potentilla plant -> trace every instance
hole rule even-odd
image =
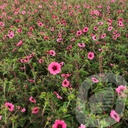
[[[128,35],[127,31],[128,27],[127,10],[127,0],[106,0],[102,1],[98,0],[78,1],[71,0],[67,1],[37,0],[25,0],[27,1],[18,0],[10,1],[4,0],[0,2],[0,97],[1,95],[0,104],[0,128],[32,128],[36,127],[51,128],[87,128],[89,123],[93,123],[98,119],[102,119],[107,116],[111,118],[111,120],[116,122],[111,126],[106,120],[99,121],[97,127],[102,127],[109,126],[115,128],[128,127],[128,110],[127,85],[120,84],[119,80],[116,86],[107,80],[105,84],[96,77],[91,77],[90,82],[94,84],[89,92],[88,98],[93,101],[91,98],[96,93],[110,87],[114,90],[114,94],[115,98],[111,107],[108,111],[104,111],[97,115],[95,113],[91,113],[92,108],[95,107],[96,110],[102,106],[102,102],[97,106],[89,106],[89,99],[86,103],[82,102],[78,109],[80,113],[81,111],[80,107],[86,106],[84,109],[83,114],[88,115],[88,117],[92,122],[87,123],[78,121],[75,114],[78,92],[81,85],[85,80],[87,78],[95,74],[100,74],[101,76],[105,73],[113,73],[122,76],[128,83],[128,51],[127,53],[128,45]],[[116,98],[122,99],[125,104],[123,113],[119,113],[115,108]]]

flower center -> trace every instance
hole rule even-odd
[[[115,118],[119,118],[118,117],[115,113],[114,116]]]
[[[52,66],[54,67],[52,68],[54,71],[58,69],[57,68],[56,66]]]
[[[8,105],[8,108],[11,109],[11,107],[12,106]]]
[[[64,83],[65,84],[67,84],[66,80]]]
[[[58,128],[62,128],[62,125],[60,124],[56,127]]]

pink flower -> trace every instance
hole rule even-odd
[[[17,50],[17,48],[15,48],[11,51],[13,52]]]
[[[105,33],[101,35],[101,39],[105,38],[106,37],[106,33]]]
[[[82,124],[81,124],[79,128],[86,128],[86,126]]]
[[[64,79],[62,83],[63,88],[64,87],[68,87],[70,84],[70,82],[66,79]]]
[[[115,40],[118,38],[116,37],[118,36],[114,35],[111,37]]]
[[[1,121],[2,117],[0,114],[0,119]]]
[[[95,40],[97,39],[95,34],[94,36],[93,34],[92,39]]]
[[[29,62],[30,59],[29,56],[26,56],[25,59],[20,59],[21,64],[22,63],[26,63]]]
[[[64,62],[61,62],[59,63],[61,67],[62,66],[64,65]]]
[[[25,112],[26,110],[27,109],[23,108],[22,107],[21,112]]]
[[[24,15],[25,13],[26,15],[26,11],[25,11],[20,12]]]
[[[35,103],[36,103],[36,100],[31,96],[29,99],[30,102]]]
[[[39,5],[38,8],[42,8],[42,5]]]
[[[57,42],[61,42],[62,40],[61,36],[60,38],[57,38]]]
[[[65,78],[65,79],[71,76],[70,74],[61,74],[61,76]]]
[[[16,109],[19,110],[21,109],[21,106],[16,106]]]
[[[43,59],[39,59],[38,61],[40,64],[44,62],[44,60]]]
[[[61,71],[61,67],[59,63],[57,62],[51,62],[48,67],[49,72],[54,75],[59,74]]]
[[[127,90],[126,86],[121,85],[116,88],[116,93],[117,91],[118,95],[122,94],[125,90]]]
[[[56,29],[53,27],[52,26],[51,31],[54,31]]]
[[[120,34],[118,33],[117,32],[116,37],[120,37]]]
[[[84,33],[88,32],[89,28],[88,30],[88,27],[85,27],[83,30]]]
[[[123,27],[124,26],[122,21],[119,21],[118,24],[119,26]]]
[[[93,52],[89,52],[88,55],[88,59],[92,60],[94,57],[95,57]]]
[[[36,81],[32,79],[28,79],[28,80],[30,83],[34,83]]]
[[[38,26],[40,26],[40,27],[44,25],[43,23],[39,21],[38,23],[37,21]]]
[[[8,35],[9,38],[13,38],[14,37],[14,33],[11,31]]]
[[[111,63],[110,62],[110,66],[113,67],[115,65]]]
[[[115,30],[114,29],[113,34],[117,34],[117,30]]]
[[[103,51],[101,47],[100,49],[97,50],[100,52],[102,52]]]
[[[54,93],[57,97],[59,99],[63,99],[55,90]]]
[[[112,117],[115,121],[119,122],[120,121],[120,117],[119,116],[115,111],[116,110],[111,110],[110,117],[111,115],[111,119]]]
[[[111,26],[109,28],[108,26],[108,31],[110,31],[114,28]]]
[[[60,33],[58,33],[58,37],[62,37],[62,34]]]
[[[98,30],[98,29],[95,25],[93,29],[96,31]]]
[[[78,43],[78,45],[80,48],[84,48],[85,46],[85,44],[83,43]]]
[[[72,49],[72,44],[68,46],[67,45],[66,50],[68,50]]]
[[[22,40],[21,40],[15,45],[17,46],[21,46],[22,44]]]
[[[67,128],[67,124],[62,120],[56,120],[54,124],[53,123],[52,128]]]
[[[22,31],[22,29],[20,28],[16,31],[19,33],[23,32]]]
[[[0,22],[0,26],[4,27],[5,26],[4,22]]]
[[[92,77],[92,82],[97,83],[100,81],[94,77]]]
[[[5,105],[8,109],[8,110],[12,112],[14,109],[14,105],[12,103],[6,102]]]
[[[55,56],[56,54],[57,53],[53,50],[50,50],[49,53],[50,55]]]
[[[101,22],[98,22],[98,25],[103,25],[105,23]]]
[[[22,63],[25,63],[26,62],[25,59],[20,59],[21,64]]]
[[[34,107],[33,109],[32,107],[32,112],[33,114],[37,114],[39,112],[39,108],[38,107]]]
[[[75,41],[75,38],[73,38],[72,37],[71,42]]]
[[[78,36],[82,35],[82,30],[78,30],[80,31],[77,31],[76,35]]]

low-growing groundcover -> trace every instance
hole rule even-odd
[[[0,127],[3,128],[82,128],[89,127],[84,124],[80,124],[77,120],[75,114],[77,96],[79,88],[84,80],[88,77],[94,74],[111,73],[122,76],[128,83],[128,13],[128,0],[86,0],[88,1],[80,0],[54,0],[56,1],[48,0],[1,0],[0,3]],[[115,108],[116,100],[113,103],[110,109],[98,115],[91,113],[89,107],[85,108],[85,113],[94,120],[98,119],[102,119],[107,116],[110,116],[112,120],[117,122],[110,128],[128,128],[128,110],[127,85],[116,85],[106,81],[106,85],[98,79],[94,77],[91,80],[94,84],[89,93],[90,98],[94,93],[111,86],[114,91],[115,98],[122,98],[125,102],[123,116],[116,112]],[[99,122],[97,128],[105,127],[107,122]]]

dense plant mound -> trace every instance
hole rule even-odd
[[[5,128],[67,128],[85,128],[86,124],[78,122],[75,115],[76,103],[79,88],[84,80],[90,76],[95,74],[112,73],[122,76],[128,83],[128,21],[127,0],[111,0],[107,1],[95,0],[88,0],[86,3],[84,0],[76,1],[72,0],[66,1],[56,0],[58,1],[46,0],[4,0],[0,2],[0,98],[0,127]],[[90,112],[90,107],[85,108],[85,113],[95,121],[97,119],[101,119],[107,116],[110,116],[112,120],[117,122],[111,127],[115,128],[128,127],[128,100],[126,96],[127,94],[127,85],[117,85],[106,81],[106,85],[94,76],[90,79],[94,84],[92,88],[89,91],[88,97],[92,97],[96,91],[103,90],[111,86],[113,88],[115,97],[122,97],[125,101],[125,108],[122,116],[114,109],[116,100],[113,102],[112,107],[108,110],[96,115]],[[98,127],[105,127],[107,122],[99,122]],[[120,79],[116,81],[119,83]]]

